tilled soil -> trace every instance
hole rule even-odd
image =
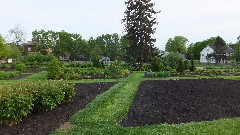
[[[14,76],[15,77],[8,78],[8,80],[18,80],[24,78],[25,78],[32,75],[33,74],[26,74],[22,73],[22,74]]]
[[[59,106],[59,107],[47,112],[34,112],[25,118],[24,117],[23,121],[16,125],[9,127],[5,125],[0,125],[0,135],[46,135],[60,127],[63,124],[69,120],[70,116],[71,116],[76,112],[83,108],[87,104],[93,100],[96,96],[102,93],[107,90],[115,84],[116,83],[94,83],[92,84],[77,84],[75,85],[76,89],[76,95],[73,100],[73,101],[67,104]]]
[[[199,80],[184,80],[152,81],[145,81],[141,84],[126,118],[122,120],[122,125],[128,127],[141,126],[159,124],[165,123],[172,124],[178,124],[182,123],[206,121],[210,121],[222,118],[231,118],[240,117],[240,81],[233,80],[215,79],[201,79]]]

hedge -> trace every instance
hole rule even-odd
[[[36,82],[35,82],[21,81],[23,82],[18,82],[14,84],[9,84],[1,86],[0,87],[0,123],[2,124],[11,125],[16,124],[21,121],[23,117],[25,117],[29,114],[30,114],[32,110],[43,111],[51,110],[51,109],[55,108],[60,104],[66,102],[70,102],[74,96],[75,94],[75,89],[73,84],[69,84],[65,82],[61,81]]]

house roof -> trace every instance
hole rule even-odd
[[[234,53],[234,51],[231,47],[227,47],[224,51],[224,53]]]
[[[23,46],[26,45],[36,45],[31,41],[27,41],[27,42],[22,44]]]
[[[227,53],[234,53],[234,51],[231,47],[227,46],[225,50],[222,52]],[[215,47],[213,45],[209,45],[209,47],[213,49],[215,52]]]

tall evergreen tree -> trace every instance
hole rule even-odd
[[[215,58],[217,63],[220,63],[220,60],[223,59],[224,59],[224,54],[223,56],[224,50],[225,50],[227,46],[225,41],[220,37],[218,36],[216,39],[216,40],[213,46],[214,46],[215,50],[215,53],[213,55]]]
[[[152,36],[155,32],[156,28],[153,28],[157,23],[155,15],[160,12],[155,11],[153,8],[155,4],[150,1],[152,0],[129,0],[124,2],[127,7],[125,14],[126,14],[123,20],[125,24],[125,29],[126,35],[130,43],[127,47],[127,56],[126,60],[131,63],[139,63],[139,65],[140,69],[143,65],[143,62],[147,62],[148,61],[153,57],[153,53],[155,49],[154,47],[154,43],[156,40],[152,38]]]

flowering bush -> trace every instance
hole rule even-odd
[[[25,82],[20,82],[13,84],[9,84],[1,86],[0,87],[0,123],[11,125],[18,123],[22,118],[26,116],[34,109],[44,111],[52,109],[56,107],[60,104],[64,102],[68,102],[71,101],[75,94],[75,89],[73,84],[68,84],[62,81],[58,81],[38,82],[31,82],[23,81]]]

